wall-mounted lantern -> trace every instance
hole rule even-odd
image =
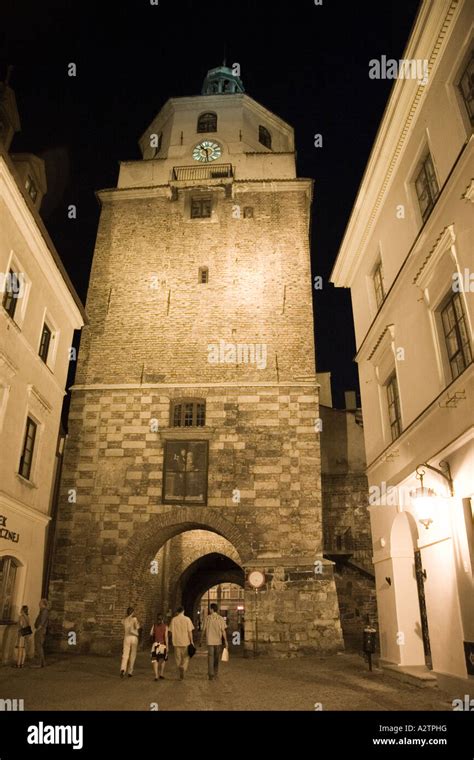
[[[423,482],[425,471],[423,468],[430,469],[443,477],[448,483],[451,498],[454,494],[454,486],[449,463],[443,460],[439,464],[440,469],[433,467],[425,462],[416,466],[416,476],[420,483],[420,487],[410,494],[418,517],[418,520],[427,530],[433,522],[432,513],[438,497],[436,493],[433,489],[424,487]]]

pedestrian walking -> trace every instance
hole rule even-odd
[[[222,646],[228,647],[225,618],[218,614],[218,609],[217,604],[213,603],[210,606],[211,612],[207,617],[203,631],[203,635],[206,639],[208,651],[208,677],[210,681],[218,678],[219,665],[222,653]]]
[[[46,636],[49,619],[48,599],[42,598],[39,604],[39,613],[35,621],[34,647],[35,651],[35,657],[38,661],[35,667],[44,667],[46,664],[44,650],[44,644]]]
[[[123,649],[120,675],[122,679],[127,672],[128,677],[132,678],[137,651],[139,636],[139,623],[134,613],[134,607],[129,607],[126,612],[126,616],[122,622],[124,629]]]
[[[16,647],[17,651],[17,657],[16,668],[23,668],[26,658],[30,651],[30,645],[32,630],[30,623],[28,606],[23,605],[21,609],[18,624],[18,630]]]
[[[156,622],[152,627],[150,633],[152,640],[151,659],[155,677],[154,680],[164,679],[164,671],[166,662],[168,658],[169,644],[169,627],[165,624],[163,615],[159,613]]]
[[[183,680],[189,664],[190,657],[188,647],[191,645],[194,649],[193,634],[194,626],[190,618],[184,615],[184,608],[181,606],[177,608],[176,613],[170,624],[170,629],[174,650],[176,664],[178,668],[180,680]]]

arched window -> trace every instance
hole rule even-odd
[[[272,147],[272,138],[270,133],[268,129],[262,125],[259,125],[259,142],[269,149],[273,148]]]
[[[174,427],[201,427],[205,426],[205,401],[201,399],[194,399],[180,399],[172,402],[171,411],[171,425]]]
[[[8,556],[4,556],[0,558],[0,623],[11,622],[13,615],[13,602],[15,590],[17,571],[20,564],[14,557]]]
[[[197,132],[202,133],[217,132],[217,114],[212,112],[207,112],[200,115],[198,119],[197,126]]]

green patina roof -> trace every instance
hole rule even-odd
[[[242,82],[240,78],[234,70],[224,65],[219,66],[219,67],[209,70],[204,81],[201,95],[218,94],[228,94],[243,93],[245,90]]]

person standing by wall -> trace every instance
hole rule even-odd
[[[35,621],[35,631],[34,638],[35,656],[38,661],[35,667],[44,667],[46,664],[44,650],[44,644],[49,620],[48,599],[42,598],[39,604],[39,613]]]
[[[139,624],[134,612],[134,608],[130,606],[127,610],[126,616],[122,621],[124,629],[123,649],[120,675],[122,679],[127,672],[128,677],[132,677],[137,651],[139,636]]]
[[[30,625],[28,608],[25,604],[21,609],[18,625],[18,634],[16,647],[17,651],[17,660],[16,667],[21,669],[24,665],[26,656],[29,652],[32,630]]]
[[[224,640],[224,646],[228,649],[228,643],[226,631],[226,623],[225,618],[218,614],[218,608],[216,603],[210,604],[211,614],[208,614],[202,636],[206,638],[208,650],[208,676],[209,680],[213,680],[218,677],[218,672],[222,649],[222,643]]]
[[[184,608],[181,606],[177,608],[176,613],[171,622],[170,627],[176,662],[179,672],[179,679],[183,680],[189,664],[189,660],[188,645],[194,646],[192,633],[194,626],[190,618],[184,615]]]
[[[153,640],[151,654],[151,658],[156,682],[159,679],[164,679],[164,670],[166,662],[168,658],[169,644],[169,631],[168,626],[164,623],[164,618],[162,614],[158,614],[156,623],[151,627],[150,635]]]

